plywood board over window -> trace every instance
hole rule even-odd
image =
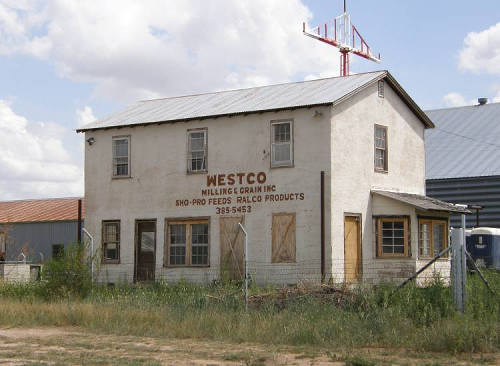
[[[291,263],[296,261],[296,217],[295,213],[279,213],[273,214],[272,221],[272,255],[271,257],[272,263]]]
[[[244,217],[220,217],[220,228],[221,268],[221,277],[232,280],[240,280],[244,278],[244,239],[242,231],[238,224],[243,223]]]

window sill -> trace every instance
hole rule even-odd
[[[204,174],[208,174],[208,170],[204,170],[202,171],[186,171],[187,175],[195,175]]]
[[[105,265],[108,264],[120,264],[120,260],[108,260],[100,262]]]
[[[127,176],[112,176],[112,180],[130,179],[133,177],[129,175]]]
[[[373,170],[377,173],[386,174],[388,174],[388,170],[378,169]]]
[[[211,266],[209,265],[163,265],[164,268],[169,269],[190,268],[208,268]]]
[[[271,165],[271,169],[280,168],[293,168],[294,166],[293,162],[292,164],[288,164],[276,165]]]
[[[416,260],[416,258],[409,256],[376,256],[375,259],[390,260]]]

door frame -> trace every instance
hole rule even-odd
[[[358,277],[356,281],[362,280],[363,274],[363,251],[362,228],[362,214],[358,213],[344,212],[343,228],[344,236],[344,240],[343,238],[344,244],[344,282],[346,282],[346,277],[345,262],[346,256],[345,233],[345,223],[347,217],[352,217],[356,218],[359,224],[358,226],[359,250],[359,272]]]
[[[139,245],[139,232],[138,228],[140,223],[154,223],[155,227],[154,248],[154,280],[156,280],[156,260],[157,238],[157,218],[151,219],[135,219],[134,230],[134,263],[133,282],[136,283],[137,281],[138,254]]]

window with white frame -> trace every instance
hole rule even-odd
[[[113,177],[130,177],[130,136],[125,136],[123,137],[113,137],[112,142],[113,173]]]
[[[102,225],[102,258],[104,263],[118,263],[120,259],[120,221],[104,221]]]
[[[271,123],[271,167],[292,166],[293,164],[293,125],[292,121],[277,121]]]
[[[374,158],[375,170],[378,171],[387,172],[388,168],[387,149],[388,151],[387,134],[387,127],[378,125],[375,125],[374,144]]]
[[[207,129],[197,129],[195,130],[188,130],[188,172],[207,172]]]

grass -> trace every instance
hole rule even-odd
[[[500,299],[489,292],[476,276],[469,276],[467,287],[468,295],[467,311],[464,316],[454,311],[451,290],[438,280],[426,289],[418,288],[411,284],[390,296],[395,286],[361,287],[351,291],[340,304],[324,298],[302,296],[290,301],[283,307],[270,300],[246,312],[238,286],[217,284],[203,287],[184,283],[171,284],[159,283],[149,286],[118,285],[114,287],[96,286],[86,290],[83,296],[75,295],[78,291],[63,291],[45,282],[22,284],[0,283],[0,323],[4,327],[76,326],[92,331],[125,335],[203,339],[234,342],[250,342],[275,345],[310,346],[332,349],[347,349],[363,347],[403,348],[415,351],[458,353],[463,352],[500,352]],[[500,273],[488,271],[487,276],[491,286],[500,294]],[[354,358],[348,362],[353,365],[372,364],[366,360]],[[271,290],[252,287],[252,294]],[[259,360],[246,357],[246,361],[258,364]],[[236,354],[228,354],[227,357],[243,357]]]

